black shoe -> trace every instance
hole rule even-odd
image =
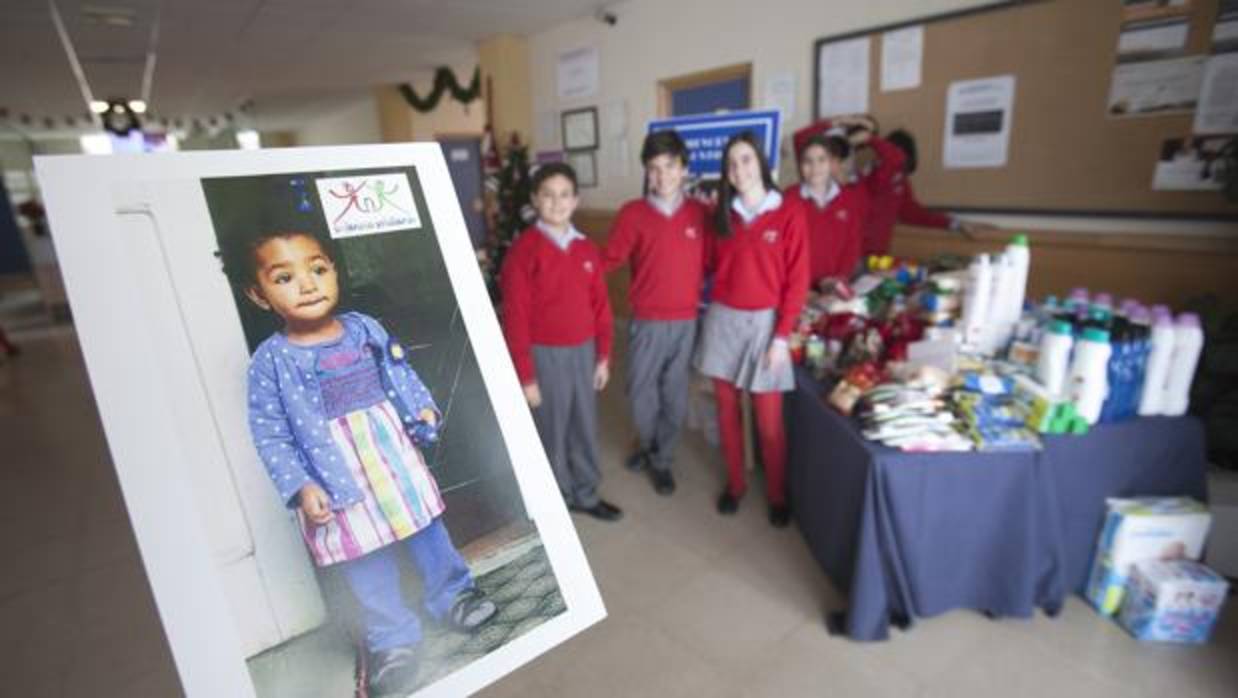
[[[648,468],[649,455],[647,451],[643,450],[638,450],[626,458],[625,463],[625,467],[632,472],[638,472]]]
[[[673,475],[669,469],[658,469],[650,468],[650,476],[656,493],[663,496],[668,496],[674,493],[676,485]]]
[[[788,505],[771,505],[769,512],[769,521],[771,525],[777,528],[783,528],[787,527],[790,521],[791,515],[790,509]]]
[[[393,649],[375,652],[370,655],[368,670],[367,686],[372,696],[393,695],[407,695],[415,688],[419,665],[415,650],[410,647],[398,647]]]
[[[739,498],[731,494],[730,490],[728,489],[723,491],[717,502],[717,512],[723,515],[732,515],[737,512],[739,504]]]
[[[494,617],[498,610],[495,603],[486,598],[485,593],[475,587],[463,591],[458,595],[446,619],[449,626],[456,632],[471,633]]]
[[[616,506],[604,500],[599,499],[597,503],[591,507],[569,506],[569,510],[575,512],[589,515],[600,520],[610,522],[617,521],[623,517],[623,511]]]

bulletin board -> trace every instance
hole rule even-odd
[[[1195,114],[1183,113],[1117,117],[1108,115],[1110,84],[1118,59],[1118,42],[1124,19],[1122,0],[1042,0],[1031,2],[1010,2],[819,39],[814,44],[814,114],[820,110],[820,59],[823,45],[854,38],[870,36],[868,111],[876,118],[883,133],[902,127],[915,134],[920,162],[913,179],[919,198],[926,204],[958,211],[1189,218],[1238,221],[1238,204],[1216,191],[1153,191],[1153,177],[1166,140],[1191,136]],[[1014,75],[1015,87],[1007,164],[1001,167],[950,170],[943,166],[947,91],[952,81]],[[882,33],[915,25],[924,25],[920,86],[883,93],[880,78]],[[1210,55],[1212,35],[1220,0],[1188,0],[1189,32],[1181,55]]]

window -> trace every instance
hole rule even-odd
[[[659,115],[663,117],[710,113],[725,110],[737,111],[749,109],[751,105],[751,63],[745,63],[666,79],[659,82]]]

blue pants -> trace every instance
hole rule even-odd
[[[404,601],[401,590],[396,548],[405,545],[422,580],[424,606],[429,616],[439,621],[447,614],[460,593],[473,587],[471,573],[450,539],[449,534],[440,517],[424,529],[403,540],[342,564],[342,570],[354,595],[362,607],[367,647],[374,652],[418,644],[422,636],[421,625],[417,615]]]

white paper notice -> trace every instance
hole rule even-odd
[[[864,113],[868,111],[870,41],[868,37],[828,43],[822,46],[819,55],[817,116],[822,117],[844,114]]]
[[[557,81],[559,99],[570,99],[590,97],[597,93],[599,81],[599,54],[596,48],[586,47],[558,54]]]
[[[1199,134],[1238,133],[1238,53],[1228,53],[1214,56],[1209,59],[1204,72],[1203,83],[1194,123],[1194,131]]]
[[[1113,116],[1135,116],[1192,111],[1196,106],[1200,92],[1206,57],[1192,56],[1184,58],[1119,64],[1114,70],[1108,104],[1108,115]]]
[[[954,82],[949,85],[947,97],[943,157],[944,166],[951,169],[964,168],[1001,167],[1007,165],[1016,77],[1007,75],[990,78]]]
[[[882,34],[881,65],[881,91],[889,91],[920,87],[921,81],[924,34],[923,26],[914,26]]]
[[[1118,52],[1121,56],[1165,54],[1180,51],[1186,46],[1190,25],[1186,19],[1163,21],[1135,23],[1124,26],[1119,36]]]
[[[766,80],[764,87],[763,108],[770,109],[776,109],[781,112],[783,124],[795,118],[796,98],[796,77],[794,73],[784,73],[772,76]]]

